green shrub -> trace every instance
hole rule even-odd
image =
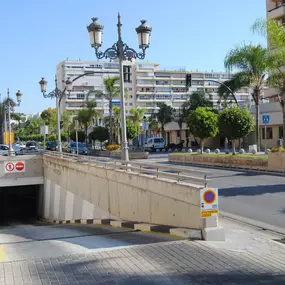
[[[272,147],[271,152],[275,153],[276,152],[285,152],[285,148],[283,147],[275,147],[277,148],[273,148]]]

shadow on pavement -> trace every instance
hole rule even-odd
[[[279,184],[277,185],[260,185],[256,186],[236,187],[220,189],[219,190],[219,196],[225,197],[244,196],[254,196],[261,195],[269,193],[273,194],[274,193],[285,193],[285,185],[283,184]]]

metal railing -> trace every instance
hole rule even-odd
[[[147,175],[159,178],[163,178],[179,182],[189,183],[197,185],[202,187],[206,187],[208,183],[210,174],[209,172],[195,169],[191,168],[175,167],[152,163],[143,163],[134,161],[130,161],[114,160],[114,158],[95,157],[89,156],[72,154],[68,153],[61,153],[53,151],[46,151],[45,155],[62,158],[69,159],[79,162],[87,162],[92,164],[96,166],[100,166],[109,169],[118,169],[141,174],[143,175]]]

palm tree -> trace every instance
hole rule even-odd
[[[111,118],[112,118],[113,114],[113,105],[112,103],[113,99],[118,98],[120,95],[120,87],[116,86],[119,83],[120,77],[114,77],[110,78],[105,78],[103,83],[104,83],[105,92],[98,90],[95,91],[95,97],[101,98],[105,98],[109,103],[109,143],[112,144],[113,138],[113,125],[114,123]]]
[[[120,131],[121,115],[121,111],[120,107],[116,106],[114,106],[113,109],[114,127],[115,125],[116,131],[115,131],[117,139],[117,143],[120,144]]]
[[[252,27],[253,31],[259,33],[267,38],[268,45],[271,50],[269,53],[269,67],[268,65],[269,74],[268,83],[270,87],[276,88],[276,93],[270,97],[277,97],[282,111],[283,119],[283,147],[285,147],[285,142],[284,138],[285,134],[285,73],[284,69],[285,63],[285,34],[284,27],[281,22],[276,20],[270,19],[268,20],[257,20]]]
[[[175,109],[172,107],[164,103],[157,103],[157,105],[159,108],[158,112],[152,114],[152,118],[157,120],[161,127],[161,132],[163,137],[165,138],[165,125],[168,123],[172,122],[173,120]]]
[[[256,126],[256,142],[258,150],[259,152],[260,148],[260,143],[259,120],[259,105],[261,97],[261,93],[264,85],[268,66],[268,54],[267,49],[259,45],[253,45],[251,44],[247,45],[241,45],[237,46],[228,52],[223,63],[228,70],[237,69],[238,72],[234,74],[231,80],[235,85],[237,89],[244,87],[252,87],[252,96],[255,103],[256,109],[256,117],[255,122]]]
[[[95,119],[98,115],[98,113],[94,109],[96,106],[96,102],[94,101],[87,101],[86,104],[86,106],[78,112],[77,118],[80,124],[84,125],[86,144],[87,142],[88,134],[88,130],[89,126],[93,123],[94,117]]]
[[[140,123],[143,121],[144,115],[146,111],[146,109],[144,108],[132,108],[130,111],[131,116],[130,117],[130,118],[136,126],[137,130],[138,135],[139,134],[140,128]]]

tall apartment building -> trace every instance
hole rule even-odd
[[[274,19],[279,20],[283,23],[281,24],[285,24],[285,0],[266,0],[266,4],[267,18],[270,19]]]
[[[60,109],[61,113],[65,110],[73,111],[75,114],[86,105],[86,100],[96,100],[97,104],[96,108],[103,116],[109,114],[109,101],[104,98],[95,98],[94,90],[98,90],[105,91],[103,82],[105,78],[119,76],[119,66],[118,62],[104,62],[64,60],[58,64],[56,70],[56,74],[58,82],[58,86],[61,91],[66,87],[64,83],[69,77],[71,80],[85,73],[90,73],[78,79],[73,84],[73,91],[63,99],[60,105]],[[130,108],[134,107],[133,89],[133,85],[131,76],[132,62],[124,62],[125,80],[125,87],[128,91],[128,97],[126,100],[126,112],[128,113]],[[113,105],[120,105],[120,98],[114,98]]]
[[[157,102],[163,102],[174,107],[175,109],[179,109],[185,101],[189,99],[192,93],[196,91],[206,91],[209,95],[209,99],[216,105],[219,98],[217,91],[219,84],[210,80],[224,81],[231,78],[231,74],[220,72],[210,72],[186,71],[185,69],[175,70],[161,70],[159,64],[148,63],[124,62],[124,75],[125,87],[128,91],[128,95],[126,101],[126,112],[128,116],[130,108],[139,107],[146,108],[146,116],[150,115],[158,109]],[[64,88],[64,81],[69,77],[73,79],[78,76],[91,71],[93,73],[82,77],[75,81],[73,86],[73,90],[61,103],[61,113],[65,110],[75,111],[75,115],[84,105],[88,96],[89,100],[96,100],[97,104],[97,108],[103,116],[108,114],[108,101],[103,98],[95,98],[93,91],[98,90],[105,91],[103,83],[104,78],[111,77],[119,75],[119,67],[117,62],[72,61],[67,60],[60,62],[57,66],[57,72],[58,86],[62,91]],[[236,97],[240,105],[250,104],[250,95],[248,89],[245,88],[236,93]],[[192,74],[192,85],[187,91],[185,80],[187,72]],[[116,98],[112,101],[114,105],[120,105],[120,98]]]
[[[135,83],[136,96],[135,105],[138,107],[143,107],[147,109],[147,113],[150,114],[158,109],[157,104],[159,102],[163,102],[177,109],[181,107],[185,101],[189,99],[192,93],[196,91],[203,91],[207,93],[211,101],[216,105],[218,100],[220,99],[217,90],[220,84],[210,80],[214,80],[222,82],[231,78],[232,74],[221,72],[204,72],[180,70],[161,70],[159,64],[139,63],[133,66],[133,76]],[[246,87],[235,94],[240,105],[250,104],[250,95]],[[192,73],[192,86],[187,89],[185,80],[188,73]]]

